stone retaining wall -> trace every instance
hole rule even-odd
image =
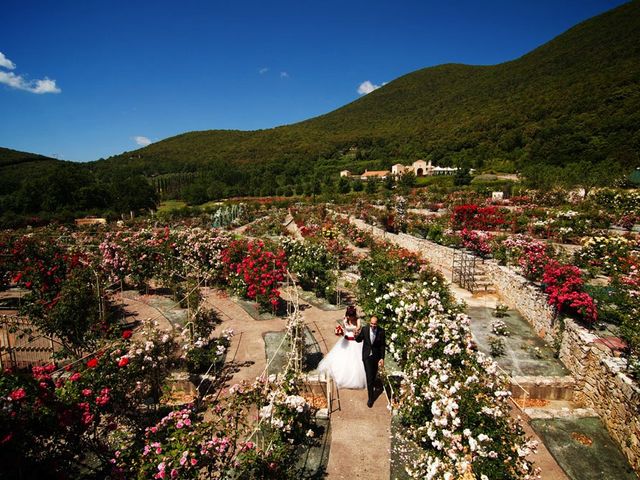
[[[624,360],[619,358],[595,335],[567,318],[560,346],[560,358],[575,379],[574,401],[597,412],[635,471],[640,474],[640,388],[624,372]],[[541,337],[553,342],[554,318],[553,310],[547,303],[546,295],[536,286],[510,268],[498,265],[496,261],[486,261],[483,265],[486,275],[493,283],[499,296],[511,307],[517,309]],[[376,237],[385,239],[411,251],[419,253],[436,268],[446,275],[450,273],[453,257],[453,249],[405,234],[391,234],[357,219],[351,218],[352,223]]]
[[[348,219],[359,228],[370,233],[376,238],[390,241],[401,247],[414,252],[419,253],[435,267],[444,273],[449,273],[452,265],[454,249],[437,244],[428,240],[420,239],[411,235],[402,233],[398,234],[389,233],[380,228],[370,225],[359,219],[350,218]]]
[[[640,474],[640,388],[623,372],[625,360],[613,355],[612,351],[597,337],[583,327],[568,319],[565,323],[565,327],[560,352],[560,358],[573,375],[576,381],[575,401],[594,410],[600,417],[636,472]]]
[[[527,280],[512,269],[498,264],[496,261],[490,260],[485,262],[485,272],[487,276],[493,283],[497,293],[506,304],[519,311],[540,337],[549,342],[553,342],[554,316],[554,310],[547,302],[547,296],[541,291],[539,287]]]

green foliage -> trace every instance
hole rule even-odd
[[[220,369],[224,363],[226,350],[229,345],[229,340],[225,337],[219,337],[211,340],[200,348],[194,348],[188,351],[186,355],[186,365],[189,372],[193,374],[202,374],[208,372],[214,372]]]
[[[283,241],[283,248],[287,255],[289,269],[296,274],[298,281],[303,289],[313,291],[318,297],[325,298],[335,298],[335,290],[337,279],[336,272],[338,265],[337,258],[329,252],[323,244],[317,241],[310,240],[296,241],[285,238]]]
[[[100,317],[97,284],[99,280],[90,268],[74,268],[65,280],[59,293],[52,302],[46,303],[40,299],[35,299],[35,294],[31,294],[28,298],[35,301],[25,303],[24,311],[32,322],[43,333],[54,336],[60,340],[67,352],[79,356],[80,352],[90,350],[95,346],[97,341],[106,330],[108,326]]]
[[[117,213],[127,213],[141,209],[154,208],[157,201],[157,194],[145,177],[131,172],[119,172],[111,174],[106,178],[99,177],[91,170],[89,165],[56,160],[25,153],[0,149],[0,175],[3,180],[0,184],[0,223],[11,227],[26,223],[32,224],[39,223],[32,218],[37,214],[46,220],[55,219],[67,222],[72,221],[74,217],[103,213],[108,210]]]
[[[362,260],[358,265],[361,277],[357,284],[358,296],[361,307],[366,313],[374,313],[380,308],[375,299],[385,294],[390,285],[398,281],[417,279],[420,266],[419,262],[415,255],[403,250],[388,250],[382,247],[373,247],[369,257]]]
[[[495,358],[503,356],[505,353],[505,343],[502,338],[495,336],[497,337],[491,337],[489,340],[490,351],[490,355]]]
[[[470,185],[472,178],[468,168],[461,168],[456,171],[454,178],[454,185],[459,186]]]
[[[401,194],[405,194],[409,192],[416,184],[416,176],[411,170],[402,174],[398,177],[397,186]]]

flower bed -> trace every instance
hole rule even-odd
[[[242,297],[256,301],[263,309],[276,310],[280,301],[279,282],[284,281],[287,265],[285,253],[281,250],[272,251],[261,241],[234,240],[230,243],[229,247],[222,252],[222,260],[230,287],[234,292]]]
[[[385,285],[376,270],[365,260],[359,291],[359,301],[366,313],[377,315],[387,331],[388,349],[404,372],[397,409],[401,427],[394,442],[406,472],[412,479],[459,478],[470,473],[476,478],[522,479],[536,478],[531,463],[525,458],[534,446],[525,440],[521,427],[510,418],[509,391],[506,378],[498,374],[496,364],[476,351],[472,344],[468,318],[459,312],[441,277],[422,274],[424,281],[405,279],[415,273],[410,270],[395,270],[398,276],[387,275]],[[395,264],[392,258],[383,259],[381,251],[375,259],[376,264]]]
[[[632,260],[629,257],[635,245],[640,247],[637,243],[624,237],[599,237],[589,237],[583,242],[581,250],[576,253],[576,264],[606,275],[614,275],[628,272],[632,264]]]
[[[338,263],[337,257],[331,255],[323,243],[307,240],[301,242],[285,238],[282,242],[282,246],[286,254],[289,267],[292,272],[296,274],[298,282],[302,288],[314,292],[319,298],[335,299]]]

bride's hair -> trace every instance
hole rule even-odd
[[[357,312],[355,306],[351,305],[347,307],[345,314],[345,318],[348,320],[356,319],[357,321]]]

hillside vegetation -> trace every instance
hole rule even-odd
[[[441,65],[410,73],[335,111],[297,124],[253,132],[229,131],[206,131],[186,133],[98,163],[100,169],[124,168],[147,174],[209,169],[225,184],[246,183],[246,176],[274,174],[275,186],[297,183],[301,174],[334,172],[346,165],[384,167],[398,160],[408,161],[419,157],[431,159],[437,164],[512,170],[540,164],[561,166],[580,161],[630,167],[639,164],[640,133],[640,2],[633,2],[582,23],[519,59],[494,66]],[[355,146],[356,158],[342,155]],[[228,165],[236,165],[239,172],[232,172]]]
[[[431,159],[434,163],[487,170],[520,171],[536,186],[561,181],[571,184],[586,182],[588,186],[611,181],[640,164],[640,2],[631,2],[584,22],[520,58],[495,66],[441,65],[412,72],[333,112],[296,124],[260,131],[202,131],[185,133],[115,157],[86,164],[100,182],[137,174],[153,179],[162,174],[162,184],[175,195],[202,201],[234,195],[262,195],[310,192],[345,167],[356,172],[368,169],[387,168],[398,161],[407,163],[418,158]]]
[[[133,174],[116,175],[100,178],[85,164],[63,161],[39,155],[0,148],[0,227],[9,227],[27,223],[32,224],[45,223],[53,218],[68,221],[79,215],[110,213],[111,215],[154,206],[157,198],[149,182],[141,176]]]

